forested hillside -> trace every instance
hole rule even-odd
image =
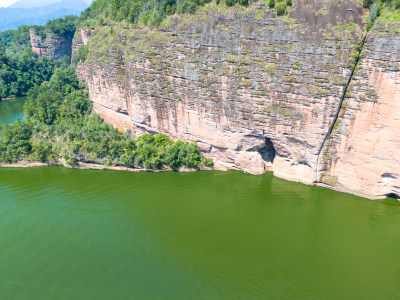
[[[153,0],[149,1],[145,0],[97,0],[85,11],[81,14],[81,20],[96,20],[100,22],[105,19],[110,18],[116,21],[126,21],[133,24],[141,23],[153,27],[159,25],[166,16],[175,14],[176,13],[193,13],[201,6],[212,1],[213,0]],[[222,0],[226,5],[231,6],[238,4],[245,6],[249,4],[248,0]],[[221,0],[216,0],[218,4]]]
[[[116,21],[126,21],[133,24],[140,23],[151,27],[158,26],[168,16],[176,13],[180,14],[187,13],[194,13],[200,7],[208,3],[213,2],[212,0],[124,0],[96,0],[89,8],[82,13],[80,17],[82,21],[98,21],[100,23],[109,18]],[[370,15],[368,21],[370,28],[374,21],[381,13],[385,8],[395,10],[400,8],[400,0],[362,0],[363,6],[370,9]],[[287,7],[291,7],[295,0],[261,0],[271,8],[275,8],[277,15],[283,15],[287,13]],[[215,3],[228,6],[240,5],[245,6],[260,1],[250,0],[215,0]]]
[[[55,68],[63,65],[69,64],[70,58],[66,58],[62,61],[58,61],[44,57],[38,57],[32,50],[29,33],[31,27],[27,26],[22,26],[17,30],[12,30],[0,32],[0,99],[5,98],[19,97],[26,94],[27,91],[35,85],[39,85],[44,81],[50,80]],[[40,36],[45,37],[48,32],[56,36],[68,38],[72,40],[76,27],[76,17],[68,16],[67,17],[47,22],[45,26],[33,26],[34,31]]]
[[[98,115],[91,114],[92,104],[88,97],[88,92],[86,86],[78,81],[74,66],[63,66],[56,69],[49,82],[38,85],[28,91],[28,99],[24,111],[25,123],[17,121],[14,125],[0,126],[0,162],[17,162],[21,160],[28,160],[57,163],[63,158],[68,165],[75,165],[80,161],[86,162],[88,161],[108,165],[122,165],[131,167],[138,166],[148,168],[160,168],[166,165],[176,169],[182,166],[189,167],[212,166],[212,161],[203,157],[199,152],[196,144],[179,141],[174,142],[165,135],[161,134],[153,136],[148,133],[137,138],[119,131],[115,128],[106,124]]]
[[[47,22],[45,26],[22,26],[17,30],[0,33],[0,98],[21,96],[27,93],[28,97],[24,112],[24,121],[0,127],[0,161],[9,163],[27,160],[49,162],[57,164],[63,159],[67,164],[74,165],[79,161],[113,165],[138,166],[148,168],[160,168],[166,165],[176,169],[182,166],[190,167],[211,166],[212,161],[203,157],[199,152],[196,144],[180,141],[174,142],[164,135],[153,136],[149,134],[141,136],[137,139],[133,136],[125,134],[106,124],[99,116],[91,114],[92,104],[88,97],[87,87],[79,81],[75,71],[75,63],[71,64],[70,57],[65,57],[61,60],[37,56],[32,50],[29,32],[33,28],[33,33],[44,41],[49,34],[53,38],[72,39],[76,29],[77,17],[67,16],[68,17]]]

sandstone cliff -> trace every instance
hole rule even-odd
[[[340,1],[294,0],[288,16],[279,17],[262,2],[246,8],[227,8],[210,4],[193,16],[183,17],[176,16],[165,21],[161,29],[131,28],[118,24],[77,31],[74,48],[82,46],[89,48],[89,58],[78,66],[78,74],[87,81],[95,110],[107,121],[123,129],[128,129],[138,134],[145,132],[163,132],[175,138],[196,141],[203,152],[214,159],[218,166],[258,174],[271,170],[280,177],[309,184],[321,182],[337,188],[376,198],[390,193],[399,194],[399,160],[395,155],[400,147],[400,138],[396,131],[400,116],[399,97],[398,56],[390,54],[398,50],[398,35],[391,32],[388,24],[376,26],[366,39],[362,5],[358,0]],[[380,34],[389,30],[388,37]]]
[[[56,59],[60,59],[66,56],[71,56],[72,48],[72,40],[67,39],[62,37],[59,37],[51,33],[47,33],[45,39],[40,36],[36,35],[33,29],[30,29],[30,35],[32,50],[40,56],[43,56]]]
[[[364,195],[371,195],[378,197],[387,195],[396,196],[400,195],[400,58],[400,22],[387,22],[380,20],[368,35],[361,55],[361,59],[346,93],[339,117],[334,127],[332,134],[323,151],[320,178],[330,185]]]

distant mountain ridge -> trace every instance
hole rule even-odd
[[[36,7],[41,7],[57,3],[62,2],[62,0],[20,0],[7,7],[10,8],[21,8],[26,9]]]
[[[78,15],[90,5],[82,0],[65,0],[47,5],[38,7],[30,7],[33,5],[38,5],[39,1],[21,0],[8,7],[4,8],[0,8],[0,31],[15,29],[22,25],[44,25],[47,21],[69,15]],[[25,3],[31,8],[19,8]],[[48,3],[48,1],[42,3]]]

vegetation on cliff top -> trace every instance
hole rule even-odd
[[[217,5],[222,4],[229,6],[240,5],[247,6],[252,2],[257,2],[257,0],[153,0],[149,1],[145,0],[95,0],[89,8],[82,13],[79,19],[80,24],[95,24],[96,22],[101,24],[108,19],[115,21],[125,21],[132,24],[143,24],[151,27],[155,27],[161,24],[164,19],[168,16],[177,13],[181,14],[185,13],[194,14],[199,7],[214,1]],[[359,0],[363,2],[363,6],[370,9],[370,15],[368,21],[368,28],[371,28],[375,20],[384,8],[395,10],[400,8],[400,0]],[[260,0],[268,5],[271,8],[276,8],[276,12],[278,16],[284,15],[288,12],[287,8],[293,4],[293,0]]]
[[[0,32],[0,101],[5,98],[11,98],[25,95],[27,91],[35,85],[41,84],[44,81],[50,80],[55,68],[68,63],[68,61],[57,61],[44,57],[38,57],[32,50],[30,45],[29,30],[28,26],[23,26],[15,31]]]
[[[48,22],[43,26],[22,26],[15,30],[11,30],[0,32],[0,99],[17,97],[25,95],[27,91],[35,85],[39,85],[45,81],[49,81],[55,69],[63,65],[65,66],[69,64],[69,58],[60,61],[56,61],[45,57],[40,57],[32,51],[29,32],[30,28],[34,29],[35,33],[45,39],[47,33],[51,33],[57,37],[61,37],[72,40],[76,27],[77,17],[71,16],[66,16],[65,18],[53,20]]]
[[[56,37],[72,40],[76,30],[76,25],[78,17],[74,16],[66,16],[66,17],[48,21],[44,26],[32,26],[34,33],[44,39],[48,33],[52,34]]]
[[[172,15],[176,13],[194,13],[200,7],[213,0],[154,0],[150,1],[144,0],[95,0],[88,9],[81,14],[80,21],[82,23],[89,20],[96,20],[102,24],[103,18],[109,18],[115,21],[126,21],[132,24],[142,23],[151,27],[158,26],[168,15]],[[232,6],[236,4],[246,6],[249,4],[249,0],[223,0],[221,1],[228,6]],[[216,4],[220,4],[221,0],[216,0]]]
[[[73,165],[80,161],[88,161],[108,165],[140,166],[147,168],[160,168],[165,165],[175,168],[183,166],[190,167],[211,166],[212,161],[203,157],[199,152],[196,144],[180,141],[173,142],[166,135],[160,134],[154,136],[146,134],[136,138],[119,131],[115,128],[106,124],[98,115],[91,114],[92,105],[88,97],[88,92],[86,87],[80,83],[72,66],[63,66],[56,69],[50,81],[36,86],[28,92],[28,99],[24,109],[25,122],[17,122],[12,125],[2,125],[0,136],[0,161],[9,163],[25,160],[48,162],[57,162],[63,158],[68,164]]]
[[[398,15],[398,10],[400,10],[400,0],[362,0],[363,4],[364,7],[369,9],[369,15],[367,21],[367,30],[370,30],[373,26],[377,18],[384,14],[386,15],[386,18],[390,18],[390,15]],[[397,11],[393,13],[392,11]],[[400,21],[400,18],[399,20],[396,21]]]

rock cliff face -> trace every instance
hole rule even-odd
[[[204,154],[213,158],[217,166],[257,174],[272,170],[276,176],[309,184],[318,182],[371,197],[377,197],[390,193],[398,193],[398,174],[394,169],[400,164],[394,155],[400,145],[400,139],[396,132],[399,116],[390,122],[386,118],[399,115],[400,109],[393,99],[399,91],[398,73],[391,63],[399,59],[390,55],[397,45],[394,38],[380,36],[381,29],[377,28],[367,38],[364,59],[358,60],[365,36],[362,6],[358,0],[340,1],[299,0],[290,8],[289,17],[279,17],[263,3],[255,4],[247,8],[227,8],[210,4],[193,16],[183,18],[176,16],[166,21],[163,27],[157,30],[116,26],[105,26],[79,31],[75,39],[74,49],[85,44],[89,51],[89,58],[78,66],[78,74],[87,81],[95,110],[107,121],[122,129],[131,130],[136,134],[147,132],[163,132],[175,138],[196,141]],[[379,147],[379,133],[384,127],[387,142]],[[367,157],[371,148],[380,157]],[[361,142],[370,137],[369,149]],[[370,176],[360,176],[364,171],[371,170]],[[337,120],[336,115],[343,101],[342,109]],[[357,168],[367,160],[370,165]],[[327,134],[333,125],[334,130],[327,138]],[[392,147],[391,153],[382,149]],[[377,188],[369,188],[372,181]],[[384,43],[392,43],[391,49]]]
[[[400,55],[400,23],[384,23],[379,21],[368,35],[360,61],[345,97],[338,121],[332,134],[324,150],[324,157],[321,163],[321,173],[322,181],[334,186],[364,195],[372,195],[376,197],[388,195],[400,195]]]
[[[47,33],[45,39],[35,34],[34,30],[30,28],[30,35],[32,50],[40,56],[43,56],[56,59],[60,59],[66,56],[71,56],[72,48],[72,41],[62,37],[58,37],[51,33]]]

